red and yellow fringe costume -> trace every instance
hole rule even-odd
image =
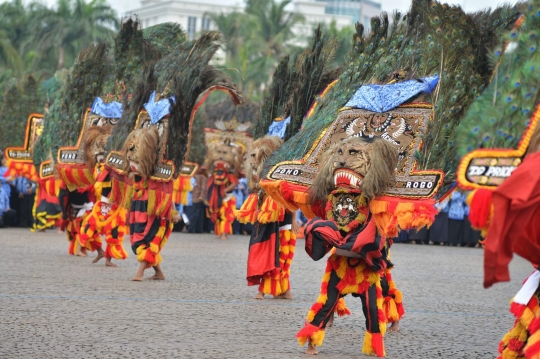
[[[84,220],[91,212],[90,205],[93,205],[91,198],[93,195],[89,189],[70,191],[66,188],[64,183],[60,183],[59,200],[60,206],[62,209],[62,220],[61,229],[66,231],[67,238],[70,243],[68,253],[74,255],[77,251],[77,246],[85,248],[91,251],[94,251],[102,246],[102,241],[97,234],[90,238],[81,238],[81,227]]]
[[[232,224],[235,218],[234,212],[236,208],[236,198],[229,194],[225,193],[225,189],[231,184],[238,183],[238,179],[233,175],[223,171],[221,174],[214,173],[210,178],[208,182],[208,204],[209,206],[207,216],[211,219],[214,224],[214,233],[217,235],[225,234],[229,235],[232,234]]]
[[[97,164],[94,175],[97,178],[94,186],[96,202],[91,213],[85,219],[82,224],[81,237],[83,241],[99,236],[104,235],[107,245],[105,251],[105,257],[108,259],[126,259],[128,255],[123,246],[124,235],[128,233],[129,229],[126,222],[127,211],[116,203],[109,203],[108,198],[102,195],[110,195],[112,188],[111,178],[102,164]]]
[[[31,231],[42,230],[56,226],[60,226],[61,224],[62,213],[59,204],[58,196],[59,188],[59,181],[53,177],[46,179],[38,179],[36,194],[32,211],[34,219],[34,225]]]
[[[86,216],[82,224],[81,237],[83,242],[87,241],[92,238],[100,237],[100,235],[105,235],[105,240],[107,244],[105,252],[105,257],[109,259],[126,259],[128,255],[123,246],[124,235],[129,232],[126,222],[126,210],[115,204],[111,205],[102,201],[98,201],[90,214]],[[102,212],[102,205],[111,206],[109,212],[104,215]]]
[[[538,289],[526,305],[517,303],[511,301],[510,311],[515,317],[514,327],[505,335],[499,344],[499,355],[498,359],[533,359],[540,358],[540,315],[539,294]]]
[[[137,255],[138,262],[147,262],[147,268],[155,266],[161,263],[162,257],[160,253],[167,241],[173,227],[173,223],[169,220],[171,212],[172,200],[171,195],[159,190],[149,189],[147,180],[141,180],[134,183],[132,187],[133,195],[128,215],[128,219],[130,230],[130,239],[133,252]],[[165,198],[164,202],[156,201],[156,196]],[[172,186],[172,182],[165,185]]]
[[[388,323],[392,323],[401,320],[401,319],[405,313],[404,307],[402,302],[403,298],[402,292],[396,288],[395,282],[393,281],[391,273],[391,269],[387,268],[384,276],[388,284],[388,293],[385,293],[383,306],[383,310]]]
[[[218,215],[214,223],[214,233],[217,235],[225,234],[230,235],[232,234],[232,224],[235,218],[234,213],[235,208],[236,210],[236,199],[233,195],[227,201],[223,201],[222,205],[219,209]]]
[[[388,252],[387,261],[387,267],[384,271],[384,273],[381,277],[381,288],[382,286],[384,300],[383,305],[383,311],[386,317],[387,323],[399,322],[405,313],[403,302],[403,295],[401,291],[397,289],[395,283],[392,278],[391,271],[393,268],[390,261],[389,250],[387,247]],[[336,307],[335,312],[339,316],[350,315],[351,313],[347,307],[344,298],[340,298]]]
[[[358,294],[364,297],[363,302],[368,303],[369,311],[372,312],[376,310],[376,319],[368,315],[367,322],[367,330],[365,334],[362,352],[369,355],[385,356],[383,337],[386,331],[386,318],[383,311],[384,300],[380,282],[381,278],[379,273],[370,269],[366,262],[359,258],[351,258],[338,255],[333,252],[327,261],[326,269],[322,279],[321,291],[317,300],[308,313],[305,326],[295,335],[302,346],[308,341],[315,346],[321,346],[324,339],[326,324],[330,318],[332,312],[336,311],[341,316],[351,313],[346,307],[343,297],[348,294]],[[374,303],[377,308],[372,308]],[[353,267],[350,263],[355,262]]]
[[[236,211],[236,217],[240,223],[252,223],[254,227],[250,241],[250,251],[248,258],[247,280],[249,285],[259,285],[259,292],[270,295],[277,296],[282,295],[290,289],[290,266],[294,256],[296,241],[296,236],[292,229],[292,216],[290,212],[286,212],[285,208],[267,196],[258,209],[258,194],[251,194],[242,206],[240,210]],[[279,259],[279,265],[273,255],[278,247]],[[259,232],[264,233],[264,236],[260,237]]]

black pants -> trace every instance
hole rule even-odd
[[[235,219],[232,225],[233,230],[233,234],[239,235],[243,234],[244,228],[245,225],[241,223],[237,220]]]
[[[33,228],[33,217],[32,212],[34,201],[34,195],[32,194],[30,195],[26,194],[21,198],[19,198],[19,219],[18,223],[19,227],[29,228]]]
[[[339,299],[345,296],[340,293],[337,287],[340,281],[340,279],[334,271],[332,271],[329,280],[327,290],[327,301],[315,316],[313,321],[310,323],[323,329],[325,328],[331,316],[334,311]],[[366,330],[372,333],[380,333],[378,317],[378,310],[376,300],[376,285],[372,285],[363,293],[353,295],[356,297],[360,297],[362,304],[362,308],[366,321]],[[320,326],[321,322],[323,323],[321,328]]]
[[[205,206],[203,202],[194,203],[191,207],[191,213],[189,217],[190,221],[190,225],[188,227],[188,233],[204,233],[205,228],[206,216],[206,211]]]
[[[2,214],[0,214],[0,228],[10,227],[14,224],[15,220],[17,214],[15,210],[10,209]]]

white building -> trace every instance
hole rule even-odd
[[[227,13],[234,11],[243,11],[244,3],[240,2],[235,5],[222,0],[141,0],[141,7],[127,12],[126,15],[137,15],[143,27],[147,27],[166,22],[177,22],[185,29],[190,39],[193,39],[200,31],[215,29],[210,20],[204,15],[211,12],[218,13],[222,12]],[[353,24],[353,16],[344,14],[328,14],[326,11],[328,7],[327,3],[314,0],[294,0],[288,10],[303,15],[306,20],[304,24],[296,25],[293,29],[294,33],[302,37],[306,37],[310,35],[314,26],[319,23],[329,24],[334,20],[338,29],[348,26]]]
[[[370,21],[372,17],[380,15],[382,11],[382,6],[380,2],[372,0],[317,0],[326,4],[325,12],[328,14],[344,14],[352,16],[354,23],[361,22],[367,30],[370,28]]]

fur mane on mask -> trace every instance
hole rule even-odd
[[[371,158],[371,165],[368,172],[362,181],[361,188],[362,192],[367,199],[370,200],[377,196],[382,194],[385,188],[394,182],[394,171],[397,165],[398,159],[398,153],[396,148],[387,141],[380,139],[369,141],[356,137],[350,137],[343,141],[331,145],[322,155],[319,159],[319,171],[309,191],[310,199],[312,203],[319,201],[326,202],[328,196],[335,188],[333,175],[335,169],[342,166],[337,166],[335,159],[338,149],[347,144],[364,143],[371,143],[372,148],[370,156]]]
[[[243,164],[242,152],[241,148],[232,145],[231,140],[227,138],[222,142],[217,142],[211,143],[208,149],[207,153],[206,166],[211,174],[215,171],[213,166],[214,162],[218,160],[218,155],[217,150],[219,149],[224,150],[228,153],[224,161],[229,163],[230,167],[231,173],[238,177]]]
[[[83,149],[85,156],[86,163],[89,169],[92,171],[96,164],[96,160],[93,154],[93,146],[94,142],[99,140],[103,136],[109,137],[113,128],[109,126],[92,126],[86,130],[85,136],[83,140]],[[106,145],[106,139],[104,145]]]
[[[268,135],[258,139],[252,143],[250,157],[249,155],[245,167],[245,171],[248,182],[248,188],[251,193],[256,192],[260,189],[259,182],[261,180],[264,164],[271,154],[283,144],[283,140],[276,136],[268,136]],[[258,181],[253,181],[252,177],[254,169],[249,165],[252,160],[256,165],[256,173]],[[251,154],[257,149],[259,149],[254,159],[250,158]]]
[[[136,140],[139,171],[141,176],[148,179],[153,173],[158,159],[159,145],[159,134],[156,127],[153,126],[149,128],[137,129],[131,132],[127,138],[122,151],[124,154],[128,154],[129,147],[134,140]],[[128,172],[132,172],[128,162],[127,162]]]

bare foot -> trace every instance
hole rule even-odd
[[[264,293],[262,292],[258,292],[256,296],[255,295],[254,299],[258,299],[260,300],[264,299]]]
[[[147,263],[145,261],[141,261],[143,262],[140,262],[140,265],[136,275],[133,279],[132,277],[132,281],[142,281],[144,273],[144,271],[146,268]]]
[[[159,264],[155,266],[153,266],[153,267],[155,271],[155,274],[147,279],[150,280],[165,280],[165,277],[163,273]]]
[[[149,280],[165,280],[165,277],[162,272],[160,275],[156,274],[146,279]]]
[[[396,322],[392,322],[391,326],[387,329],[390,332],[399,332],[399,321],[394,321]]]
[[[228,238],[227,234],[221,234],[219,238],[221,240],[227,240]]]
[[[330,318],[327,323],[326,326],[327,327],[332,327],[334,322],[335,312],[332,312]]]
[[[106,264],[104,264],[108,267],[117,267],[117,265],[113,263],[112,262],[110,258],[106,258]]]
[[[87,253],[85,249],[80,248],[76,251],[75,255],[78,256],[83,257],[87,257]]]
[[[283,299],[292,300],[293,298],[292,294],[289,289],[286,292],[278,296],[273,297],[276,299]]]
[[[98,261],[104,257],[104,251],[101,249],[102,250],[98,250],[98,253],[96,257],[92,262],[94,264],[98,262]]]
[[[310,343],[312,342],[308,342],[308,347],[306,351],[305,350],[305,354],[310,355],[317,355],[318,353],[318,352],[315,347]]]

